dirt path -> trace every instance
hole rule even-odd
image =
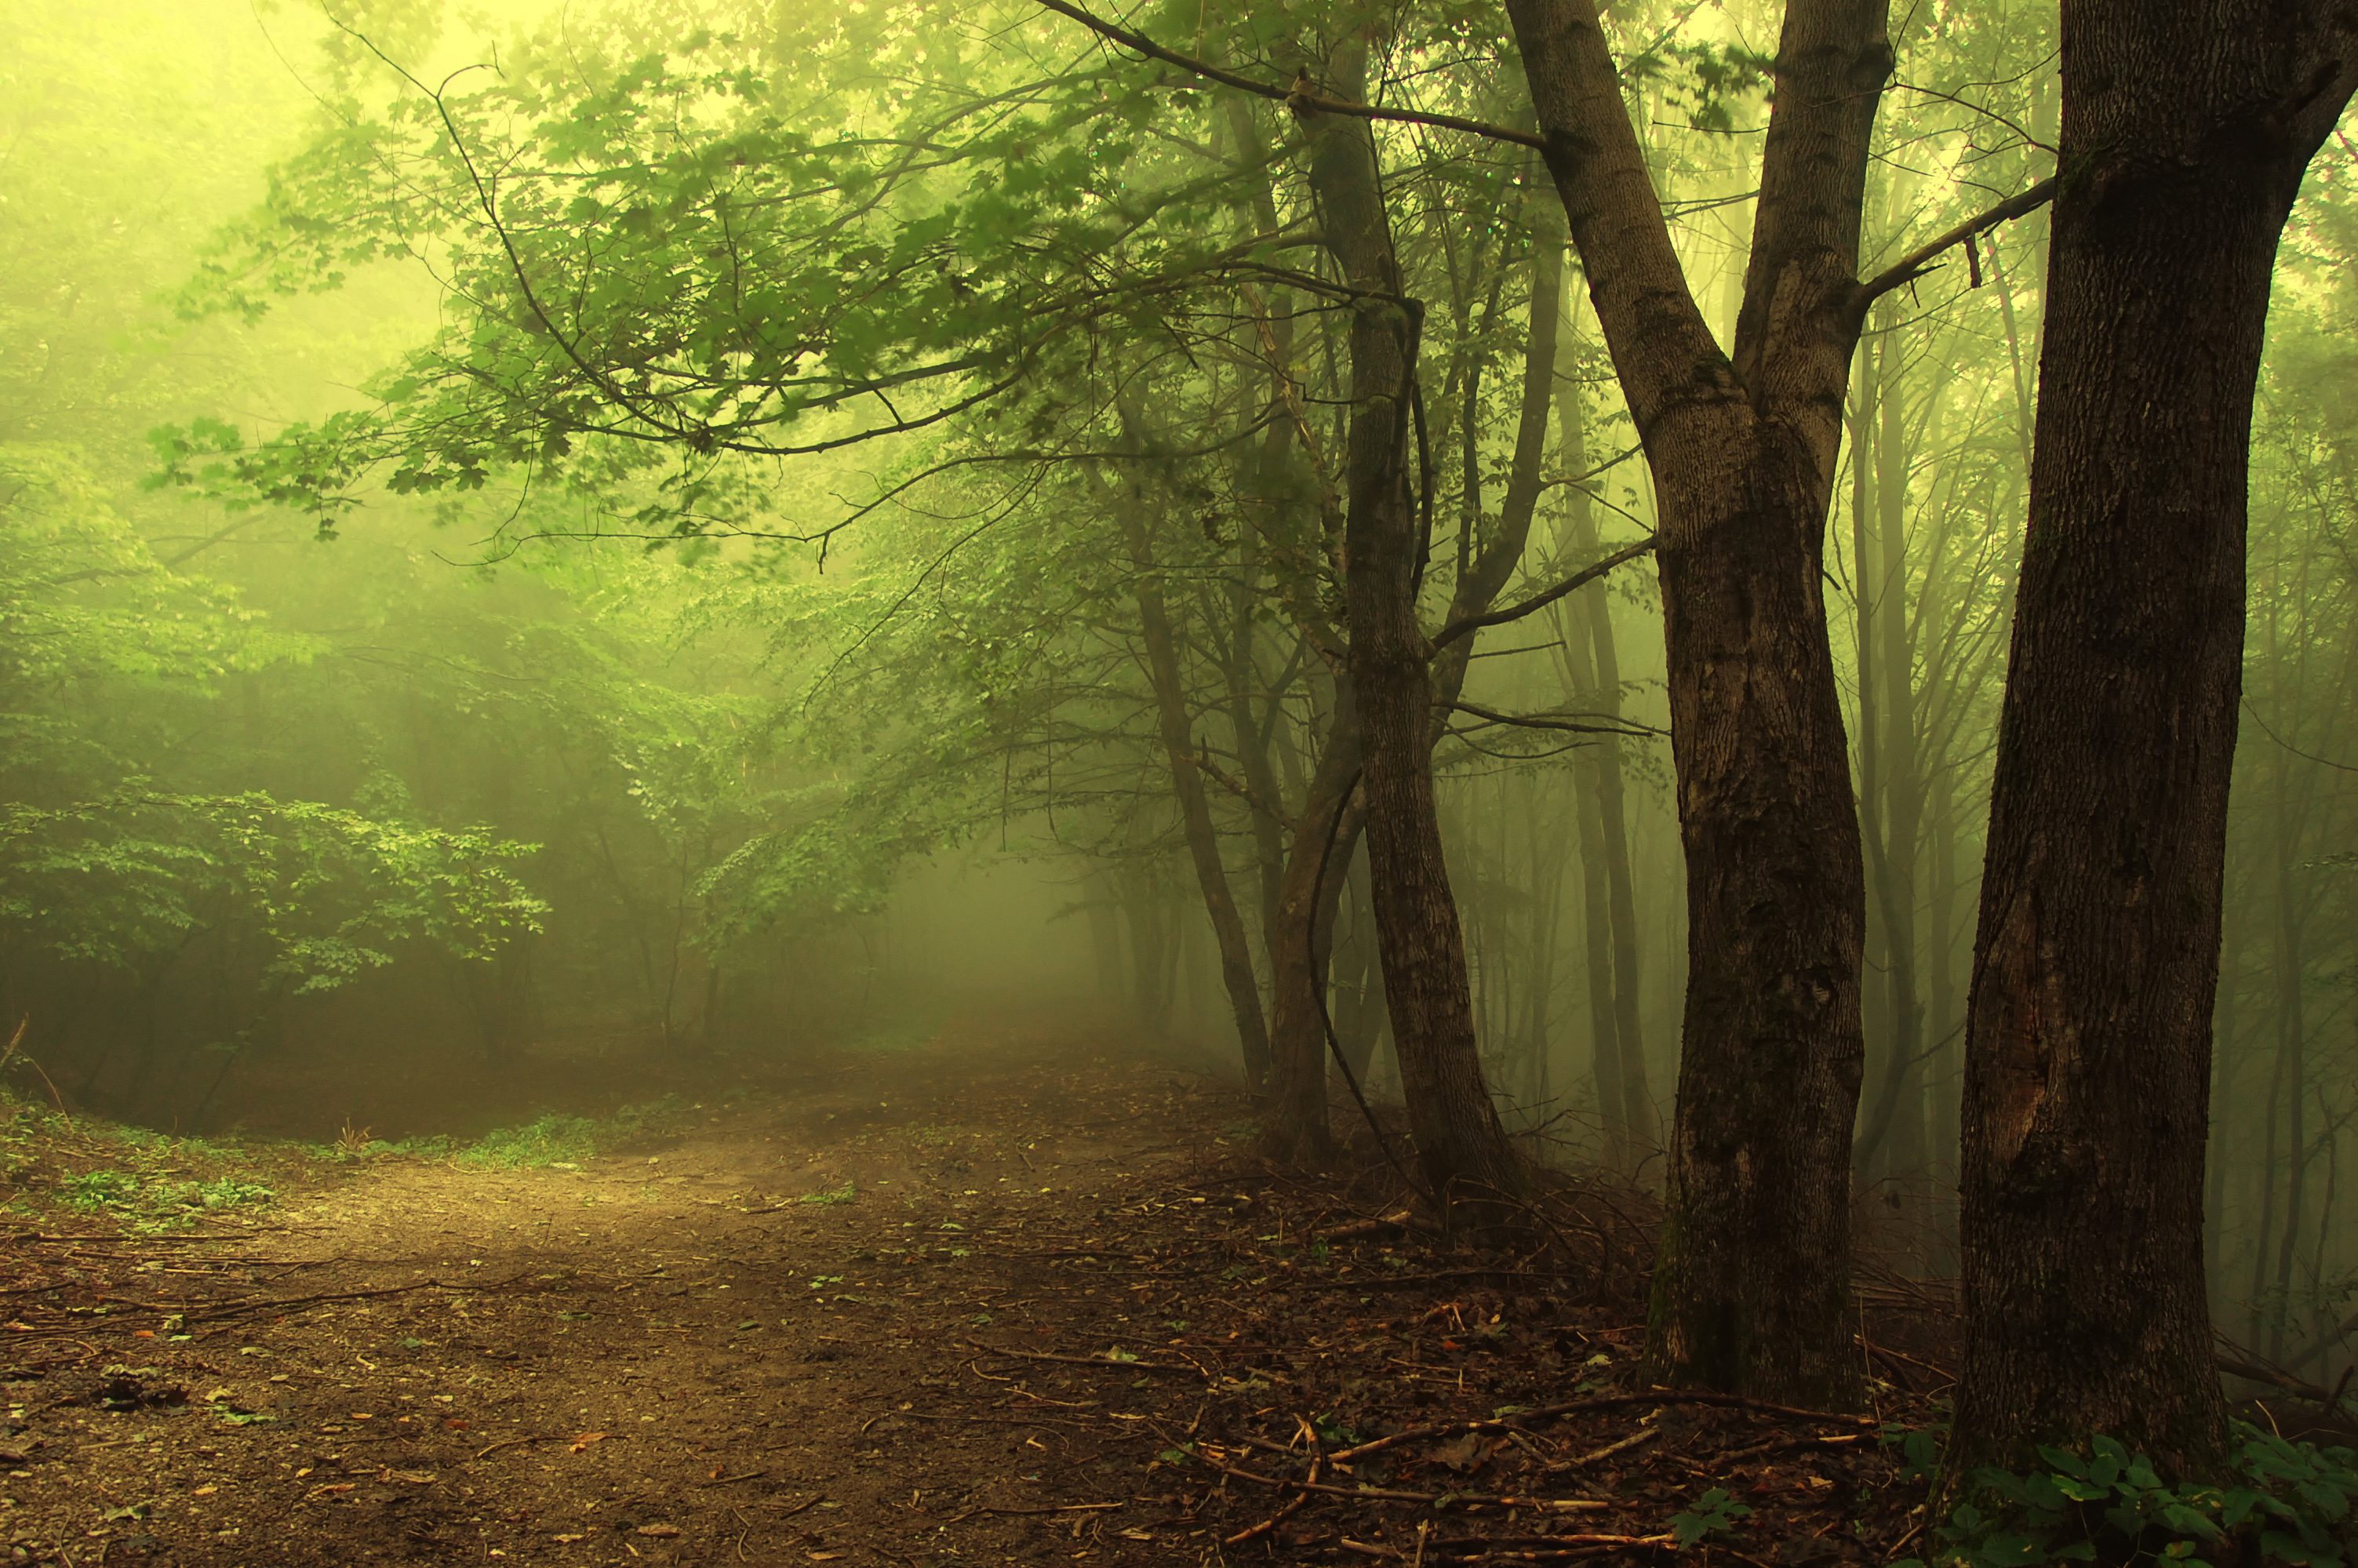
[[[917,1051],[846,1062],[789,1101],[756,1108],[710,1108],[699,1130],[654,1152],[593,1160],[580,1169],[484,1173],[408,1161],[359,1166],[282,1204],[245,1279],[222,1282],[220,1310],[151,1276],[180,1324],[121,1304],[84,1334],[129,1343],[109,1348],[122,1394],[188,1399],[118,1411],[51,1405],[6,1442],[20,1457],[7,1523],[17,1540],[193,1565],[506,1559],[517,1563],[806,1562],[878,1544],[1007,1562],[1064,1557],[1101,1541],[1107,1560],[1169,1561],[1129,1494],[1156,1444],[1142,1420],[1080,1438],[1070,1421],[968,1419],[978,1342],[1088,1353],[1126,1341],[1139,1354],[1170,1335],[1115,1274],[1123,1206],[1167,1188],[1210,1140],[1225,1103],[1194,1071],[1123,1062],[1058,1021],[986,1025],[965,1020]],[[62,1390],[29,1380],[11,1389],[12,1405],[38,1410]],[[1123,1505],[1052,1513],[1084,1476],[1089,1502]]]
[[[1412,1238],[1352,1220],[1374,1202],[1274,1182],[1233,1148],[1244,1105],[1194,1070],[1111,1055],[1108,1033],[1045,1017],[954,1023],[916,1050],[838,1063],[774,1101],[710,1107],[670,1144],[558,1169],[487,1174],[412,1161],[316,1167],[257,1234],[81,1256],[120,1259],[110,1283],[17,1303],[0,1520],[15,1561],[217,1568],[377,1562],[562,1563],[1187,1563],[1268,1560],[1474,1562],[1512,1539],[1552,1560],[1661,1552],[1666,1517],[1701,1492],[1707,1455],[1750,1446],[1756,1530],[1786,1497],[1804,1561],[1873,1561],[1868,1543],[1900,1528],[1866,1505],[1892,1467],[1845,1422],[1761,1447],[1745,1411],[1683,1411],[1613,1391],[1637,1338],[1625,1305],[1579,1309],[1558,1275],[1507,1276],[1494,1259],[1427,1254]],[[1554,1498],[1482,1508],[1481,1496]],[[191,1262],[232,1248],[235,1267]]]

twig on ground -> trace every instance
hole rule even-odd
[[[1768,1453],[1800,1449],[1828,1449],[1853,1445],[1865,1442],[1866,1433],[1801,1436],[1781,1436],[1756,1444],[1745,1448],[1719,1454],[1710,1462],[1714,1465],[1725,1465]]]
[[[1877,1424],[1873,1418],[1805,1410],[1762,1401],[1741,1396],[1695,1391],[1657,1391],[1603,1396],[1533,1408],[1509,1420],[1501,1419],[1457,1421],[1402,1431],[1336,1453],[1333,1457],[1342,1463],[1404,1443],[1472,1431],[1509,1431],[1533,1420],[1552,1419],[1566,1414],[1631,1406],[1666,1406],[1693,1404],[1748,1409],[1794,1419],[1864,1427]]]
[[[1025,1351],[994,1346],[969,1336],[967,1343],[991,1355],[1006,1357],[1134,1371],[1201,1375],[1201,1369],[1194,1366],[1166,1364],[1099,1356],[1079,1357]]]
[[[1306,1503],[1312,1492],[1306,1487],[1286,1501],[1269,1518],[1222,1540],[1223,1547],[1235,1547],[1271,1532]],[[1307,1438],[1311,1447],[1311,1462],[1306,1479],[1310,1486],[1316,1485],[1327,1462],[1327,1455],[1313,1424],[1297,1415],[1295,1419],[1303,1435]]]
[[[1291,1488],[1372,1501],[1398,1501],[1432,1506],[1445,1498],[1453,1507],[1493,1507],[1563,1512],[1607,1510],[1614,1505],[1606,1501],[1592,1499],[1555,1499],[1470,1494],[1455,1492],[1426,1494],[1373,1488],[1343,1487],[1310,1481],[1269,1476],[1198,1455],[1205,1464],[1229,1476],[1275,1488]]]
[[[1087,1512],[1118,1509],[1127,1505],[1120,1502],[1097,1502],[1091,1503],[1028,1508],[981,1506],[970,1509],[947,1519],[945,1523],[957,1523],[979,1514],[1015,1516],[1044,1515],[1071,1512]]]
[[[1661,1427],[1646,1427],[1595,1451],[1565,1462],[1563,1467],[1584,1466],[1634,1449],[1657,1439],[1661,1435]]]
[[[551,1434],[536,1433],[504,1440],[491,1444],[476,1452],[472,1457],[478,1461],[492,1454],[507,1448],[556,1440]]]

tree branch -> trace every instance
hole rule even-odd
[[[2003,222],[2025,215],[2053,200],[2059,177],[2051,176],[1909,252],[1880,274],[1860,285],[1855,304],[1861,309],[1883,295],[1925,274],[1932,259],[1950,248],[1967,242]]]
[[[1232,775],[1210,760],[1207,752],[1200,748],[1191,765],[1241,800],[1253,810],[1278,821],[1283,821],[1266,801],[1245,783]]]
[[[1577,719],[1543,716],[1510,715],[1459,699],[1447,703],[1449,710],[1470,714],[1492,724],[1636,739],[1660,739],[1665,732],[1651,727],[1617,719],[1610,723],[1585,722]]]
[[[1651,534],[1577,572],[1546,590],[1500,611],[1463,618],[1448,624],[1432,639],[1432,647],[1435,651],[1476,630],[1520,620],[1606,575],[1616,567],[1652,552],[1657,541]]]
[[[1036,0],[1039,5],[1076,21],[1107,38],[1150,59],[1174,65],[1196,76],[1285,104],[1298,115],[1325,113],[1380,122],[1426,125],[1457,131],[1541,150],[1546,144],[1533,134],[1460,116],[1388,109],[1315,94],[1303,85],[1281,86],[1261,82],[1158,45],[1140,32],[1098,17],[1065,0]]]

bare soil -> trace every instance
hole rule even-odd
[[[1459,1250],[1386,1217],[1397,1185],[1382,1162],[1325,1183],[1280,1175],[1246,1157],[1247,1102],[1185,1060],[1144,1057],[1104,1021],[1036,1012],[964,1015],[911,1051],[826,1058],[736,1104],[709,1098],[660,1142],[556,1169],[486,1173],[410,1158],[277,1157],[276,1206],[145,1238],[57,1210],[5,1219],[0,1563],[287,1565],[503,1561],[519,1564],[1660,1561],[1797,1564],[1887,1561],[1912,1532],[1919,1498],[1875,1419],[1683,1402],[1631,1385],[1639,1338],[1628,1207],[1605,1184],[1569,1183],[1534,1214],[1533,1246],[1513,1257]],[[1878,1357],[1885,1417],[1920,1419],[1906,1357]],[[1681,1553],[1676,1519],[1714,1529]]]

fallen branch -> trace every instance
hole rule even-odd
[[[1420,1494],[1362,1487],[1349,1487],[1268,1476],[1199,1455],[1204,1463],[1226,1475],[1275,1488],[1293,1488],[1362,1500],[1397,1501],[1431,1506],[1445,1501],[1455,1506],[1523,1509],[1560,1512],[1608,1510],[1614,1504],[1596,1499],[1553,1499],[1458,1493]]]
[[[1312,1492],[1306,1487],[1286,1501],[1268,1519],[1224,1539],[1223,1547],[1234,1547],[1270,1533],[1305,1505]],[[1309,1485],[1315,1485],[1327,1461],[1324,1445],[1312,1424],[1296,1415],[1297,1425],[1311,1444],[1312,1459],[1306,1480]]]
[[[1822,1434],[1804,1437],[1782,1436],[1756,1444],[1747,1447],[1716,1455],[1711,1462],[1714,1466],[1730,1465],[1768,1453],[1799,1449],[1829,1449],[1856,1444],[1866,1441],[1866,1433],[1827,1435]]]
[[[481,1284],[447,1282],[434,1278],[398,1286],[349,1292],[327,1292],[287,1298],[252,1299],[228,1303],[188,1303],[173,1306],[130,1303],[193,1319],[211,1319],[250,1315],[291,1307],[346,1301],[378,1299],[426,1289],[437,1289],[462,1292],[481,1292],[497,1290],[525,1277],[520,1272],[508,1278]],[[122,1298],[112,1298],[109,1304],[124,1304]]]
[[[895,1410],[879,1412],[860,1429],[863,1435],[874,1422],[887,1416],[923,1421],[952,1422],[960,1422],[974,1423],[1031,1427],[1055,1432],[1059,1423],[1024,1420],[1020,1418],[929,1413],[912,1410]]]
[[[1091,1503],[1029,1508],[979,1506],[953,1517],[945,1523],[957,1523],[979,1514],[990,1514],[1011,1516],[1027,1516],[1120,1509],[1126,1505],[1120,1502]]]
[[[1114,1358],[1104,1356],[1076,1357],[996,1347],[969,1336],[966,1342],[989,1354],[1003,1357],[1120,1369],[1202,1376],[1201,1369],[1194,1367]]]
[[[1474,1563],[1495,1561],[1516,1563],[1589,1561],[1633,1549],[1675,1547],[1675,1536],[1667,1532],[1650,1536],[1574,1534],[1547,1537],[1506,1538],[1511,1541],[1531,1542],[1527,1545],[1507,1545],[1503,1551],[1493,1551],[1498,1543],[1479,1538],[1454,1541],[1429,1540],[1422,1544],[1426,1553],[1442,1553],[1454,1560]]]
[[[547,1441],[557,1440],[550,1434],[541,1433],[517,1437],[492,1444],[474,1454],[473,1459],[478,1461],[492,1454],[507,1448]]]
[[[1563,1463],[1564,1467],[1578,1467],[1596,1463],[1617,1454],[1635,1449],[1660,1437],[1661,1433],[1660,1427],[1647,1427],[1598,1449]]]
[[[1738,1396],[1701,1391],[1660,1391],[1604,1396],[1533,1408],[1510,1420],[1485,1419],[1444,1422],[1390,1434],[1334,1454],[1334,1460],[1345,1462],[1404,1443],[1468,1432],[1522,1430],[1521,1422],[1593,1411],[1637,1406],[1702,1405],[1749,1409],[1794,1419],[1868,1427],[1880,1425],[1876,1418],[1805,1410]]]

